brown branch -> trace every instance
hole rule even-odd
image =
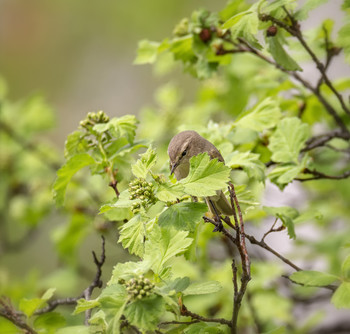
[[[161,322],[158,326],[158,327],[170,325],[175,324],[181,325],[186,324],[184,325],[189,325],[193,324],[198,323],[201,321],[199,320],[193,320],[191,321],[173,321]]]
[[[11,322],[16,326],[19,328],[23,329],[25,333],[32,334],[37,334],[37,332],[23,320],[24,314],[15,310],[9,299],[5,297],[1,297],[0,300],[0,316],[4,317],[5,318]]]
[[[262,240],[258,241],[255,237],[251,235],[245,234],[245,237],[249,240],[251,244],[257,245],[273,254],[285,263],[297,271],[302,271],[302,269],[289,260],[283,256],[266,244],[264,240]]]
[[[203,322],[219,323],[231,327],[232,325],[231,321],[221,318],[207,318],[199,315],[188,310],[184,304],[182,304],[180,310],[181,315],[190,317],[193,319]]]
[[[325,174],[321,172],[315,170],[311,170],[307,168],[305,170],[304,168],[303,174],[309,174],[313,175],[313,177],[303,178],[295,178],[295,180],[302,182],[306,182],[306,181],[323,179],[340,180],[345,179],[350,177],[350,170],[343,173],[344,174],[338,175],[331,175]]]
[[[102,241],[102,250],[100,260],[98,260],[96,255],[94,251],[92,252],[95,264],[97,268],[97,273],[96,271],[95,277],[91,284],[86,288],[80,296],[68,298],[49,301],[47,306],[38,310],[33,314],[38,315],[49,312],[53,310],[57,307],[61,305],[76,305],[78,300],[82,298],[89,300],[91,297],[92,293],[95,288],[101,288],[103,284],[101,280],[102,271],[102,267],[105,261],[105,238],[101,235]],[[91,315],[91,310],[88,310],[85,315],[85,323],[87,323]]]
[[[340,138],[346,140],[350,140],[350,133],[345,133],[339,130],[340,129],[335,129],[335,130],[319,135],[309,138],[306,142],[306,146],[300,151],[302,152],[306,152],[318,147],[324,146],[326,143],[334,138]]]
[[[298,40],[305,50],[309,55],[315,64],[321,75],[325,83],[331,90],[338,100],[341,105],[343,110],[350,116],[350,109],[346,106],[342,96],[334,87],[332,83],[328,77],[326,73],[326,67],[318,58],[306,42],[300,29],[300,25],[288,11],[283,5],[283,8],[287,15],[291,19],[292,25],[290,26],[279,20],[275,18],[270,15],[264,15],[262,21],[270,21],[274,23],[282,28],[288,32],[293,36],[298,39]],[[315,87],[314,93],[319,90]]]
[[[279,226],[281,227],[275,228],[274,228],[278,220],[278,218],[276,218],[273,224],[269,230],[264,234],[261,240],[264,241],[264,240],[270,233],[282,231],[282,230],[286,228],[285,227],[284,225]]]

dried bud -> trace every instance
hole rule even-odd
[[[274,37],[277,33],[278,30],[276,26],[273,25],[269,27],[266,31],[266,36],[269,37]]]
[[[203,28],[199,34],[200,39],[205,43],[207,43],[211,38],[211,33],[210,29],[206,28]]]

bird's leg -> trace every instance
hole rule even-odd
[[[217,231],[221,232],[223,228],[223,223],[222,225],[221,219],[215,206],[212,200],[210,198],[209,201],[214,212],[214,218],[216,225],[213,231],[213,232],[217,232]]]

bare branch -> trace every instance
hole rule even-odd
[[[315,180],[324,179],[341,180],[350,177],[350,170],[343,173],[344,174],[338,175],[331,175],[325,174],[321,172],[315,170],[311,170],[307,168],[303,171],[303,174],[309,174],[313,175],[313,177],[301,178],[296,178],[295,180],[303,182],[308,181]]]

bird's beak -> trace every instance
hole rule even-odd
[[[178,167],[179,164],[180,163],[176,162],[171,166],[171,174],[169,175],[172,175],[177,167]]]

